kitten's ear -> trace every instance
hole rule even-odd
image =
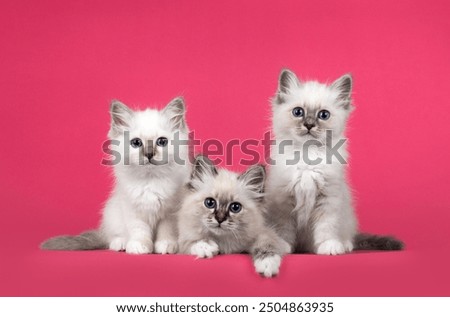
[[[114,137],[118,135],[123,132],[126,128],[129,128],[131,120],[133,113],[133,111],[124,104],[117,100],[112,100],[110,107],[111,121],[110,136]]]
[[[275,100],[276,103],[279,104],[283,103],[285,101],[284,96],[285,95],[289,94],[290,92],[293,88],[297,88],[301,85],[300,82],[297,77],[293,72],[288,69],[283,69],[280,74],[279,77],[278,84],[278,88]]]
[[[238,176],[238,180],[242,181],[247,188],[252,191],[258,194],[260,194],[264,193],[264,186],[266,173],[263,165],[253,165],[245,171],[245,172]]]
[[[343,102],[344,106],[345,109],[349,109],[351,101],[351,97],[353,82],[351,74],[350,75],[349,73],[342,76],[334,82],[331,85],[332,88],[337,90],[339,93],[338,97],[339,101]]]
[[[197,179],[201,181],[203,180],[205,176],[215,176],[219,173],[218,172],[212,161],[205,156],[202,155],[198,155],[195,159],[194,161],[192,175],[191,174],[191,179]]]
[[[187,128],[185,119],[185,115],[186,109],[184,100],[182,97],[178,97],[169,102],[169,103],[162,111],[163,114],[167,117],[168,117],[171,123],[174,130],[181,130],[185,131]]]

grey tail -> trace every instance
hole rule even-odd
[[[94,230],[84,232],[79,235],[75,236],[69,236],[69,235],[53,237],[45,241],[40,245],[41,249],[54,250],[88,250],[107,249],[107,244],[102,237],[99,231]]]
[[[387,236],[377,235],[362,233],[358,233],[354,239],[354,250],[383,250],[387,251],[392,250],[404,250],[404,243],[400,240],[392,236]]]

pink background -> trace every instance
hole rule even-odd
[[[0,5],[0,71],[2,146],[0,173],[1,229],[0,296],[64,295],[143,296],[238,296],[242,295],[327,296],[351,295],[400,296],[450,295],[449,262],[450,179],[449,146],[450,1],[205,1],[3,1]],[[288,255],[283,263],[279,277],[271,280],[261,278],[253,272],[251,259],[244,255],[220,256],[211,260],[195,260],[189,256],[134,256],[106,251],[80,252],[45,252],[38,249],[39,242],[51,236],[68,233],[74,234],[97,225],[101,208],[111,188],[110,170],[100,164],[102,157],[101,144],[105,139],[109,124],[108,103],[114,97],[133,106],[163,105],[176,95],[184,95],[188,106],[187,122],[201,140],[216,138],[220,140],[260,138],[270,126],[268,98],[275,92],[279,70],[288,66],[301,77],[332,81],[347,71],[355,75],[354,98],[356,107],[349,129],[351,158],[350,173],[362,230],[375,233],[393,233],[407,242],[407,251],[389,253],[369,252],[333,257],[306,255]],[[236,149],[233,169],[243,170],[237,163],[240,156]]]

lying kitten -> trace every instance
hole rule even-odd
[[[204,156],[198,156],[195,161],[191,178],[188,184],[184,201],[179,214],[178,224],[180,249],[182,253],[195,255],[202,258],[211,257],[220,253],[238,253],[247,252],[253,255],[255,270],[268,278],[278,273],[282,256],[289,251],[289,246],[275,234],[273,230],[265,225],[264,218],[263,196],[265,175],[265,169],[259,165],[251,167],[241,175],[222,169],[216,169],[212,162]]]
[[[357,234],[357,221],[353,210],[351,193],[346,180],[346,165],[344,161],[347,157],[346,144],[342,145],[347,120],[352,109],[351,99],[352,77],[348,74],[343,76],[330,85],[322,84],[314,81],[300,82],[294,73],[284,69],[280,74],[278,91],[273,101],[273,129],[277,142],[272,148],[272,164],[267,183],[267,197],[270,222],[276,226],[280,234],[291,246],[294,251],[333,255],[349,252],[355,249],[402,249],[403,243],[393,238]],[[327,155],[333,147],[337,148],[342,144],[338,152],[342,157],[333,156],[331,160]]]
[[[142,111],[133,111],[119,101],[113,101],[111,105],[111,126],[108,136],[113,144],[120,144],[121,161],[114,165],[115,187],[104,209],[100,230],[87,232],[77,236],[63,236],[49,239],[40,246],[44,249],[67,250],[108,249],[118,251],[124,250],[128,253],[137,254],[152,253],[175,253],[177,247],[175,211],[179,203],[179,192],[189,179],[191,171],[188,159],[188,145],[176,146],[171,142],[175,139],[188,140],[188,128],[185,121],[185,106],[182,98],[175,98],[161,111],[150,109]],[[174,161],[177,157],[185,161],[185,165]]]

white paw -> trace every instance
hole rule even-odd
[[[144,254],[151,253],[152,251],[152,249],[151,244],[146,244],[140,241],[136,240],[130,240],[126,245],[126,253],[133,254]]]
[[[160,240],[155,243],[155,253],[162,254],[173,254],[176,252],[177,244],[176,242],[168,240]]]
[[[344,242],[345,251],[348,252],[354,251],[353,250],[354,247],[352,241],[348,240]]]
[[[193,244],[190,251],[192,255],[196,255],[199,258],[211,258],[219,253],[219,248],[217,244],[213,241],[209,241],[207,242],[203,240],[202,240]]]
[[[112,250],[117,251],[121,251],[125,250],[126,241],[125,239],[120,237],[113,238],[109,245],[109,249]]]
[[[323,242],[318,246],[316,254],[327,255],[333,255],[344,254],[346,250],[344,245],[343,243],[339,241],[334,239],[330,239]]]
[[[254,261],[254,265],[257,273],[263,274],[266,277],[271,277],[278,274],[279,273],[279,269],[281,262],[281,257],[278,255],[273,255],[261,259],[257,259]]]

